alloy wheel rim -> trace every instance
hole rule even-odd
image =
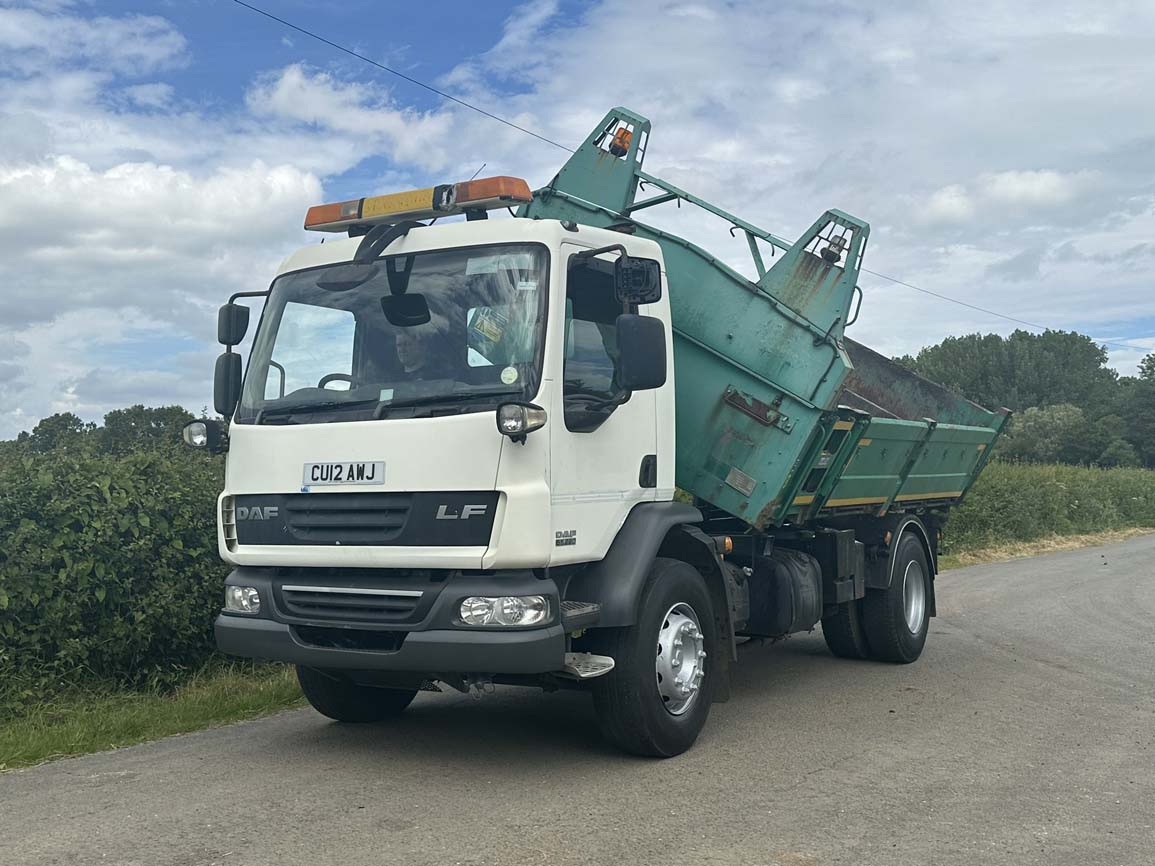
[[[912,635],[917,635],[921,632],[924,621],[926,598],[925,578],[922,567],[916,560],[912,560],[908,564],[904,574],[903,583],[903,591],[904,613],[907,626]]]
[[[657,688],[666,711],[673,715],[681,715],[688,711],[698,698],[705,673],[706,650],[704,637],[697,614],[689,604],[677,603],[669,609],[659,624],[655,668]]]

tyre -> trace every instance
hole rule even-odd
[[[711,659],[721,653],[710,595],[703,578],[695,568],[679,560],[656,558],[642,593],[637,624],[627,627],[594,631],[592,637],[599,652],[615,659],[614,671],[592,682],[596,713],[604,737],[624,751],[641,756],[672,757],[690,748],[707,720],[715,684]]]
[[[899,663],[910,663],[920,658],[927,636],[931,573],[923,546],[914,534],[907,532],[899,540],[892,568],[889,587],[884,590],[868,590],[863,602],[863,623],[871,657],[880,660]]]
[[[321,714],[340,722],[357,723],[375,722],[398,715],[406,709],[416,695],[417,690],[384,688],[359,685],[338,674],[297,665],[296,669],[298,681],[307,700]]]
[[[837,605],[837,611],[833,614],[823,617],[821,621],[823,637],[832,654],[840,658],[857,659],[866,659],[871,656],[862,619],[861,603],[858,599]]]

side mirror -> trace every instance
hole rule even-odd
[[[614,271],[616,299],[622,304],[648,304],[657,302],[662,297],[660,264],[657,260],[629,257],[623,254],[616,261]]]
[[[226,418],[230,418],[235,410],[240,398],[242,381],[241,358],[238,353],[226,352],[220,355],[216,362],[214,374],[214,407],[217,413]]]
[[[665,384],[667,376],[665,330],[662,321],[653,317],[630,314],[622,314],[616,318],[616,328],[619,357],[617,380],[619,386],[631,392],[658,388]]]
[[[431,313],[428,304],[424,295],[419,293],[410,294],[406,293],[389,295],[382,297],[381,302],[382,309],[389,323],[398,327],[410,327],[428,323],[431,319]]]
[[[218,343],[227,346],[236,346],[243,340],[248,327],[250,312],[248,307],[233,303],[228,303],[221,306],[218,313]]]

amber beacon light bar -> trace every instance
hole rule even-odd
[[[532,194],[526,181],[516,177],[499,176],[451,184],[445,184],[423,189],[388,194],[337,203],[317,205],[308,210],[304,225],[307,230],[338,232],[357,226],[434,218],[473,212],[481,212],[532,201]]]

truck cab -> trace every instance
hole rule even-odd
[[[633,619],[630,603],[612,597],[611,574],[591,575],[590,564],[602,564],[629,519],[646,522],[652,548],[662,543],[671,526],[699,515],[674,499],[674,412],[672,343],[661,247],[652,240],[556,219],[474,219],[410,227],[376,248],[381,232],[310,245],[287,257],[271,283],[241,382],[234,345],[243,335],[245,312],[233,302],[220,312],[220,337],[229,348],[218,363],[217,410],[230,418],[224,491],[219,496],[218,544],[221,557],[233,567],[215,632],[222,651],[298,664],[306,693],[362,690],[352,715],[323,696],[314,701],[339,719],[361,718],[374,695],[409,694],[437,679],[463,689],[495,681],[574,684],[610,672],[615,661],[582,645],[586,628]]]

